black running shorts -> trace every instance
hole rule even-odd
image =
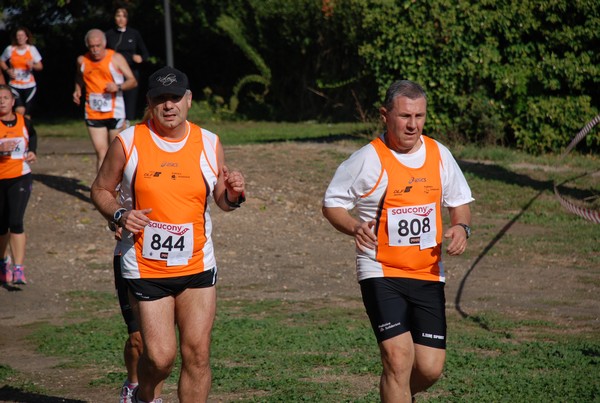
[[[138,301],[151,301],[160,299],[169,296],[174,296],[189,288],[206,288],[214,286],[217,281],[217,267],[197,274],[192,275],[169,278],[141,279],[125,279],[130,291]]]
[[[122,278],[121,271],[121,258],[119,255],[115,255],[113,261],[114,277],[117,294],[122,315],[128,329],[128,334],[130,334],[139,331],[139,325],[136,319],[129,301],[129,295],[126,281]]]
[[[378,343],[409,331],[410,330],[414,343],[431,347],[446,349],[446,327],[444,283],[403,278],[372,278],[359,281],[364,304]]]
[[[20,177],[0,180],[0,235],[4,235],[9,231],[14,234],[20,234],[24,233],[24,216],[32,190],[32,174],[28,173]]]
[[[122,128],[125,123],[125,119],[117,119],[112,118],[108,119],[95,119],[97,120],[87,119],[85,121],[87,126],[97,128],[106,128],[109,130],[113,130]]]

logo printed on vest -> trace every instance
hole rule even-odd
[[[407,186],[403,189],[396,189],[393,191],[393,195],[396,196],[400,195],[404,193],[409,193],[412,188],[412,186]]]
[[[155,177],[159,177],[162,173],[161,171],[149,171],[144,173],[144,177],[147,178]]]
[[[418,216],[425,217],[429,216],[434,209],[428,206],[418,206],[414,207],[406,207],[394,208],[390,209],[391,215],[408,214],[413,214]]]
[[[427,179],[425,178],[419,178],[411,177],[411,178],[408,182],[409,184],[423,182],[427,182]]]
[[[157,222],[151,221],[148,225],[148,227],[160,229],[167,231],[175,235],[182,235],[186,233],[189,229],[190,228],[184,228],[184,227],[180,225],[168,224]]]

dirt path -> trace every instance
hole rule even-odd
[[[362,309],[354,274],[353,241],[333,230],[320,215],[320,203],[323,192],[337,165],[355,147],[347,144],[314,144],[280,143],[225,148],[229,165],[242,170],[248,181],[248,202],[235,214],[224,214],[214,209],[216,250],[220,268],[219,293],[221,298],[257,299],[270,298],[297,300],[310,299]],[[0,401],[53,402],[97,402],[114,401],[116,388],[91,388],[87,385],[93,374],[61,367],[57,359],[40,356],[23,339],[30,329],[27,325],[42,322],[63,323],[70,308],[69,291],[113,291],[111,259],[114,244],[110,234],[90,202],[88,187],[93,180],[95,160],[89,140],[66,140],[41,138],[39,162],[34,166],[34,192],[26,215],[26,228],[28,235],[27,264],[28,285],[20,288],[0,288],[0,366],[13,368],[45,392],[39,395],[27,394],[0,383]],[[472,314],[482,309],[493,309],[519,316],[533,315],[571,324],[579,330],[600,330],[600,316],[597,297],[600,286],[597,282],[583,290],[571,261],[549,261],[542,256],[515,251],[514,256],[497,256],[495,246],[507,233],[517,237],[537,230],[517,223],[489,221],[476,215],[477,236],[471,240],[469,253],[459,258],[446,259],[448,306],[449,310]],[[545,304],[549,296],[563,304]],[[460,289],[460,306],[453,305]],[[175,401],[172,391],[166,400]]]

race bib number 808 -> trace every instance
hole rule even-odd
[[[387,221],[388,225],[389,242],[390,246],[407,246],[420,245],[421,249],[431,248],[437,245],[436,241],[437,229],[436,224],[437,220],[436,213],[436,203],[416,206],[407,206],[388,209]]]

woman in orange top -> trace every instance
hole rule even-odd
[[[24,261],[26,240],[24,231],[23,218],[32,188],[32,176],[29,164],[36,161],[36,134],[30,121],[19,114],[13,112],[15,100],[10,87],[6,85],[0,85],[0,252],[1,256],[7,256],[6,252],[10,241],[14,264],[10,264],[6,258],[0,261],[0,282],[4,284],[26,284],[23,265]]]
[[[5,49],[0,58],[0,68],[9,76],[9,84],[13,91],[19,95],[15,104],[17,113],[25,115],[27,118],[31,118],[31,112],[33,105],[33,100],[37,90],[36,81],[32,71],[40,71],[43,69],[42,58],[38,50],[33,44],[33,38],[31,33],[26,27],[18,27],[14,33],[12,43]]]

